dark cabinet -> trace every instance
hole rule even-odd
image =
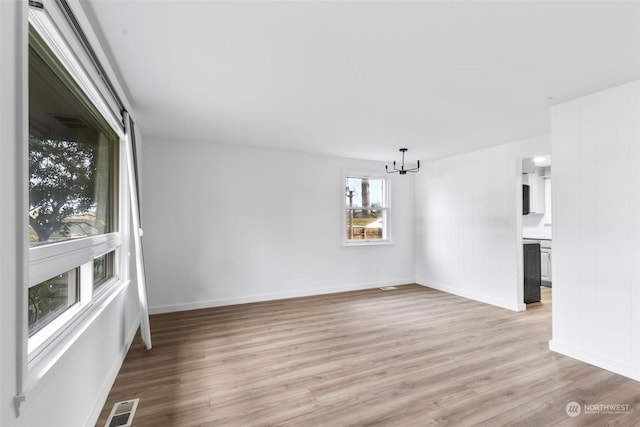
[[[524,296],[524,302],[527,303],[539,302],[541,298],[540,288],[541,284],[541,268],[540,245],[531,243],[533,244],[524,244]]]
[[[530,214],[530,186],[528,185],[523,184],[522,187],[523,205],[522,210],[523,208],[523,215],[527,215]]]

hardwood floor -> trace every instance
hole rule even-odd
[[[547,350],[551,332],[551,289],[542,288],[543,302],[529,305],[526,312],[516,313],[415,285],[407,285],[391,291],[371,290],[224,307],[151,316],[154,350],[146,352],[136,337],[96,426],[103,427],[113,403],[137,397],[141,400],[132,426],[266,426],[270,425],[315,426],[374,425],[395,426],[468,426],[640,425],[640,383]],[[572,419],[564,410],[571,400],[583,404],[628,404],[630,409],[619,414],[582,414]]]

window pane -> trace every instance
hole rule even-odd
[[[30,337],[52,321],[70,307],[79,301],[79,290],[77,278],[78,277],[77,270],[74,269],[29,288],[28,295],[28,319],[29,323],[28,328]]]
[[[29,43],[29,213],[29,243],[33,246],[116,231],[116,218],[115,193],[117,186],[117,165],[119,138],[82,91],[74,80],[35,32],[31,29]]]
[[[359,177],[348,177],[346,180],[346,207],[385,207],[384,200],[384,179],[367,178]]]
[[[346,227],[348,240],[379,240],[384,238],[384,218],[383,211],[374,209],[370,210],[360,209],[347,209],[347,227]]]
[[[101,286],[114,276],[114,258],[115,252],[111,252],[94,258],[93,265],[93,272],[94,282],[93,286],[94,290]]]

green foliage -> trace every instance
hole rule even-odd
[[[57,311],[62,307],[66,306],[66,282],[59,283],[61,276],[46,281],[36,286],[29,288],[28,295],[28,308],[29,326],[30,330],[35,328],[45,320],[52,313]]]
[[[93,207],[94,199],[97,149],[95,145],[85,143],[44,139],[44,140],[31,136],[29,144],[29,199],[30,225],[37,234],[40,242],[47,241],[52,234],[58,232],[64,234],[68,232],[68,226],[62,221],[68,216],[81,213],[85,213]]]

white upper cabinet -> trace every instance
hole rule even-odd
[[[529,168],[525,167],[526,159],[523,163],[522,183],[529,186],[529,214],[545,214],[545,168],[541,167],[535,167]]]

